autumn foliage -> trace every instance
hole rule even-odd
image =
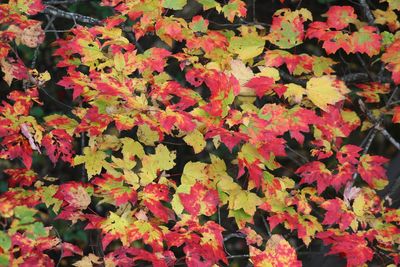
[[[395,0],[381,0],[372,5],[365,1],[315,1],[115,0],[89,1],[95,10],[80,14],[80,1],[9,0],[0,5],[0,63],[2,74],[0,116],[0,154],[2,173],[0,190],[0,266],[229,266],[245,266],[249,261],[255,266],[302,266],[313,252],[334,256],[347,266],[364,266],[373,263],[383,266],[400,264],[400,211],[392,205],[390,196],[378,193],[388,185],[385,167],[389,159],[371,152],[371,144],[377,135],[387,139],[387,147],[400,149],[393,133],[400,122],[400,107],[397,99],[400,80],[400,3]],[[264,17],[253,13],[261,3],[273,9],[272,16]],[[239,252],[232,252],[232,244],[239,245]],[[47,61],[39,58],[45,53],[50,54]]]

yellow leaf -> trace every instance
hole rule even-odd
[[[183,138],[185,142],[189,145],[193,147],[194,151],[196,154],[201,152],[205,147],[206,145],[206,140],[205,142],[204,137],[196,128],[195,130],[191,132]]]
[[[257,206],[262,204],[263,203],[262,199],[257,196],[256,194],[242,190],[238,193],[239,194],[233,195],[233,199],[231,197],[231,201],[234,199],[233,204],[234,202],[233,208],[236,210],[242,209],[248,214],[252,216],[253,216],[256,211]]]
[[[328,105],[333,105],[341,100],[345,99],[345,94],[349,92],[345,84],[341,81],[336,79],[335,76],[330,76],[326,75],[324,76],[311,78],[307,83],[306,89],[308,98],[318,107],[325,111],[328,109]]]
[[[138,189],[139,187],[139,179],[138,175],[134,172],[130,170],[124,170],[124,179],[128,184],[132,185],[134,189]]]
[[[247,35],[249,36],[237,37],[232,37],[230,41],[230,45],[228,49],[233,53],[234,53],[238,54],[238,58],[245,61],[253,58],[259,55],[263,52],[265,44],[265,39],[264,41],[261,37],[254,35]]]
[[[137,156],[140,158],[142,158],[145,154],[145,153],[141,144],[138,142],[130,138],[126,137],[126,138],[121,139],[123,145],[122,152],[123,156],[125,160],[130,158],[132,156]]]
[[[85,256],[80,260],[74,263],[73,266],[78,267],[92,267],[94,262],[97,266],[97,264],[101,264],[100,258],[95,255],[91,253],[87,256]]]
[[[276,81],[280,80],[280,77],[279,72],[276,68],[270,67],[259,67],[260,71],[260,73],[258,73],[254,76],[261,77],[269,77],[273,79]]]
[[[205,171],[205,169],[207,165],[206,163],[198,162],[187,162],[185,166],[182,174],[181,181],[182,184],[187,184],[192,185],[196,183],[196,181],[198,181],[202,182],[207,181],[207,175]]]
[[[107,156],[107,154],[102,151],[97,150],[93,150],[89,147],[85,147],[83,151],[84,155],[80,155],[76,156],[75,157],[73,162],[74,166],[84,163],[85,165],[86,171],[87,169],[88,179],[89,179],[95,175],[100,174],[101,171],[104,163],[108,163],[104,160]]]
[[[119,52],[114,55],[114,61],[115,69],[120,72],[124,70],[125,66],[125,62],[124,55],[120,52]]]
[[[286,84],[287,89],[284,95],[285,98],[296,103],[300,103],[303,97],[306,93],[306,90],[302,87],[299,85],[292,83],[288,83],[290,84]]]
[[[158,171],[168,170],[172,169],[175,165],[174,161],[176,157],[176,151],[169,151],[167,147],[161,144],[159,144],[156,148],[155,154],[149,155],[145,155],[142,159],[142,167],[140,175],[139,173],[140,179],[140,185],[144,186],[152,182],[157,176]]]
[[[155,145],[155,142],[159,141],[159,136],[157,132],[152,130],[147,124],[143,124],[138,126],[137,135],[139,141],[146,145],[153,146]]]

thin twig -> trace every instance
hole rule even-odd
[[[62,244],[63,240],[62,240],[61,236],[55,227],[53,225],[52,231],[53,229],[56,235],[60,241],[60,253],[61,253],[58,261],[56,265],[56,267],[58,267],[59,266],[61,261],[63,257],[63,253],[64,253]]]
[[[271,236],[271,231],[267,222],[266,221],[266,220],[263,215],[264,214],[261,214],[261,218],[264,225],[266,229],[268,236]]]
[[[360,54],[358,52],[356,55],[359,61],[366,72],[369,78],[374,81],[375,79],[375,77],[373,77],[369,70],[367,65]]]
[[[232,255],[226,257],[229,259],[244,258],[250,258],[250,255],[246,254],[242,254],[244,255]]]
[[[399,88],[400,87],[396,86],[389,98],[385,106],[387,108],[394,103],[396,102],[393,102],[392,102],[396,95]],[[395,101],[397,102],[399,101]]]
[[[309,161],[305,156],[296,151],[288,145],[286,143],[285,146],[286,148],[294,153],[302,159],[303,159],[304,163],[308,163]]]

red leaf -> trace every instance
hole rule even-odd
[[[275,234],[270,237],[263,252],[250,245],[250,257],[255,267],[262,267],[266,266],[279,267],[288,266],[297,267],[301,267],[302,265],[301,261],[297,260],[296,250],[291,246],[289,242],[285,240],[282,236]]]
[[[361,156],[359,165],[357,170],[363,180],[368,183],[371,188],[380,190],[384,188],[388,182],[385,169],[382,165],[388,162],[389,160],[381,156],[372,156],[368,154]]]
[[[73,139],[65,130],[61,129],[56,129],[51,131],[43,137],[42,141],[42,145],[46,148],[48,156],[53,163],[55,165],[59,158],[66,162],[71,163],[73,151]]]
[[[338,254],[344,256],[347,260],[347,267],[353,267],[360,266],[373,259],[374,254],[372,249],[368,247],[368,244],[364,237],[356,234],[350,234],[346,232],[340,232],[332,230],[328,230],[317,234],[317,238],[322,239],[325,245],[331,245],[330,252],[326,255],[334,254]]]
[[[273,78],[267,77],[255,77],[253,78],[244,85],[247,87],[253,89],[258,97],[261,97],[270,92],[273,88],[274,83],[275,83]]]
[[[392,122],[395,123],[400,123],[400,106],[395,106],[393,110],[394,114],[392,118]]]
[[[173,212],[162,204],[160,201],[170,202],[169,189],[166,185],[153,183],[148,185],[143,189],[143,193],[142,200],[144,204],[154,215],[162,220],[162,221],[166,222],[174,217]]]
[[[350,24],[348,23],[353,23],[357,19],[357,15],[354,12],[354,11],[353,7],[349,6],[331,6],[326,14],[328,26],[337,30],[341,30],[345,28]]]
[[[318,161],[314,161],[306,164],[302,166],[296,170],[296,174],[299,174],[302,178],[300,182],[300,184],[306,183],[310,184],[316,181],[317,183],[317,188],[318,194],[321,194],[330,184],[331,173],[326,167],[324,163]]]
[[[207,216],[211,216],[217,211],[217,207],[219,203],[218,193],[215,189],[209,188],[199,182],[197,182],[192,186],[189,194],[180,193],[179,196],[184,207],[186,211],[188,211],[191,215],[196,216],[203,214]]]
[[[29,186],[33,184],[33,183],[37,178],[37,173],[31,170],[23,168],[18,168],[20,169],[7,169],[3,172],[10,176],[9,183],[9,187],[14,187],[19,184],[19,186]]]
[[[345,231],[348,228],[355,218],[355,216],[353,212],[348,211],[346,205],[341,199],[337,198],[329,200],[328,200],[321,204],[320,206],[327,211],[324,217],[324,219],[322,223],[326,225],[338,224],[341,231]]]

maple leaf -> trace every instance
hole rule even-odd
[[[88,207],[91,202],[90,196],[88,192],[90,192],[92,188],[83,186],[83,184],[76,182],[67,182],[69,183],[64,183],[59,186],[58,191],[54,196],[54,197],[59,199],[63,201],[63,205],[74,210],[84,210]]]
[[[172,47],[173,43],[173,40],[180,42],[184,40],[185,38],[184,32],[187,28],[187,25],[185,21],[181,19],[175,18],[171,18],[167,17],[162,19],[158,20],[155,26],[156,32],[157,34],[160,38],[162,40],[170,46]]]
[[[201,32],[206,33],[209,25],[209,21],[201,16],[198,15],[193,17],[191,23],[190,21],[189,27],[195,32]]]
[[[229,48],[227,49],[233,53],[238,54],[238,58],[245,61],[253,58],[257,56],[263,52],[265,44],[265,40],[263,40],[260,36],[252,34],[252,35],[248,34],[241,37],[239,37],[235,36],[230,39],[229,44]]]
[[[107,156],[108,155],[104,152],[100,150],[93,149],[89,147],[85,147],[83,150],[84,155],[78,155],[74,157],[73,162],[74,166],[79,165],[84,163],[87,171],[88,177],[89,179],[93,177],[95,175],[100,174],[104,164],[107,163],[105,160]]]
[[[135,204],[137,200],[137,192],[130,186],[124,185],[124,181],[123,177],[115,177],[109,174],[102,174],[102,177],[97,177],[91,181],[92,184],[98,186],[94,191],[104,197],[103,202],[112,203],[114,202],[117,207],[128,202]]]
[[[322,223],[326,225],[338,224],[341,231],[345,231],[348,227],[354,223],[355,215],[350,211],[348,211],[345,202],[338,198],[328,200],[324,202],[319,206],[327,211],[324,217],[324,219]]]
[[[324,163],[317,161],[312,161],[314,162],[307,163],[300,167],[296,170],[296,174],[299,174],[302,178],[300,182],[301,184],[306,183],[310,184],[314,182],[317,182],[317,186],[318,194],[321,194],[330,184],[330,178],[332,174],[331,173],[326,167]]]
[[[271,91],[272,89],[272,85],[274,85],[274,81],[272,78],[268,77],[254,77],[246,83],[245,84],[246,87],[253,89],[258,97],[261,97],[265,95],[266,93]]]
[[[392,122],[395,123],[400,123],[400,106],[395,106],[393,110],[394,114],[392,118]]]
[[[101,114],[99,113],[99,109],[96,107],[91,107],[86,113],[82,119],[81,123],[76,127],[74,133],[88,132],[89,136],[94,136],[99,135],[106,130],[107,126],[111,121],[111,117],[105,114]]]
[[[217,211],[217,207],[219,203],[218,193],[215,189],[209,188],[198,182],[197,182],[190,188],[190,194],[179,193],[179,195],[182,204],[186,211],[188,211],[191,215],[196,216],[202,214],[207,216],[211,216]]]
[[[270,266],[274,267],[283,266],[302,266],[301,261],[297,260],[296,250],[280,235],[274,234],[268,240],[264,251],[261,251],[254,247],[250,245],[250,258],[253,263],[255,267]]]
[[[159,171],[170,170],[175,166],[176,152],[168,150],[166,146],[159,144],[155,150],[155,154],[145,155],[141,160],[143,166],[139,174],[140,178],[140,184],[144,186],[151,183],[156,178]]]
[[[372,260],[373,256],[373,250],[367,246],[368,244],[364,237],[360,234],[350,234],[346,232],[340,232],[330,229],[330,230],[323,232],[317,234],[317,238],[322,239],[325,245],[332,245],[327,255],[335,254],[344,255],[347,261],[347,267],[352,267],[359,266],[364,264],[368,261]]]
[[[62,161],[68,162],[72,162],[73,147],[72,145],[73,141],[72,137],[63,129],[54,129],[44,136],[41,143],[46,149],[49,157],[53,164],[57,164],[56,163],[61,156]]]
[[[69,257],[74,255],[78,255],[83,256],[83,251],[77,246],[67,242],[62,242],[61,245],[61,249],[63,252],[62,258],[63,257]]]
[[[148,221],[142,220],[137,220],[129,227],[128,234],[128,238],[130,242],[142,239],[144,243],[151,246],[154,252],[158,253],[163,251],[164,246],[163,245],[164,234],[163,229],[152,223]]]
[[[372,26],[365,26],[361,28],[356,32],[354,32],[351,36],[353,51],[354,52],[366,53],[367,55],[371,57],[380,53],[381,47],[381,39],[382,39],[379,33],[377,33],[377,28]]]
[[[360,156],[359,152],[363,149],[362,148],[354,145],[344,145],[337,154],[337,158],[339,162],[339,163],[344,164],[349,163],[353,165],[357,164],[358,163],[358,159]]]
[[[189,145],[193,147],[195,153],[197,154],[201,152],[206,146],[206,142],[202,133],[196,129],[185,136],[183,140]]]
[[[392,10],[391,9],[385,10],[377,9],[372,11],[375,18],[375,23],[378,24],[383,25],[387,25],[390,31],[393,32],[400,28],[400,23],[397,18],[397,14]]]
[[[176,259],[172,251],[167,251],[152,253],[147,251],[143,249],[128,247],[119,247],[114,251],[106,255],[105,262],[109,264],[113,264],[117,266],[128,265],[136,261],[142,261],[151,262],[155,266],[163,267],[174,266]]]
[[[211,266],[221,261],[227,264],[228,262],[224,251],[222,231],[224,230],[222,226],[212,221],[208,221],[202,225],[193,220],[192,216],[188,217],[183,216],[182,221],[179,221],[174,227],[173,231],[166,234],[166,240],[169,247],[174,246],[180,247],[180,246],[184,245],[183,251],[187,255],[185,259],[187,266]]]
[[[349,6],[331,6],[325,15],[327,18],[327,25],[331,28],[333,28],[337,30],[341,30],[348,26],[350,22],[351,23],[355,23],[357,19],[357,16],[354,11],[353,7]]]
[[[187,0],[164,0],[163,3],[163,7],[168,8],[175,10],[179,10],[183,9],[183,7],[187,4]]]
[[[125,246],[129,244],[129,240],[128,238],[130,226],[133,222],[133,217],[131,211],[126,211],[120,215],[119,215],[111,211],[106,219],[101,217],[96,219],[92,218],[90,219],[91,223],[85,228],[89,229],[93,227],[94,229],[98,228],[102,229],[103,234],[105,235],[102,241],[102,245],[104,250],[112,240],[120,239],[123,245]]]
[[[15,79],[20,80],[27,79],[28,77],[27,72],[28,74],[27,69],[26,67],[20,59],[14,60],[10,58],[5,58],[5,57],[0,60],[1,71],[2,70],[4,74],[5,74],[3,78],[10,87],[12,82]]]
[[[19,134],[11,134],[13,135],[5,136],[3,139],[1,143],[5,149],[1,150],[0,153],[0,158],[6,159],[10,159],[12,160],[16,158],[21,158],[24,164],[27,169],[31,169],[30,168],[32,164],[32,154],[33,152],[31,147],[27,139],[21,135]]]
[[[345,99],[344,95],[350,92],[342,81],[336,79],[335,76],[322,76],[318,78],[311,78],[307,83],[306,92],[309,99],[318,107],[326,111],[329,105],[333,105],[338,102]]]
[[[5,169],[3,172],[10,176],[10,178],[8,182],[10,187],[15,187],[16,185],[25,186],[29,186],[33,184],[33,183],[37,178],[37,173],[36,173],[32,170],[22,168],[19,168],[15,169]]]
[[[163,205],[161,201],[168,203],[170,200],[169,192],[169,188],[165,185],[152,183],[145,186],[145,187],[140,195],[144,205],[157,217],[161,219],[162,221],[167,222],[174,217],[172,211]]]
[[[88,256],[84,256],[83,258],[78,261],[74,263],[73,262],[73,266],[78,267],[84,267],[93,266],[93,264],[101,264],[102,262],[99,257],[94,254],[90,253],[89,252]]]
[[[388,183],[386,175],[386,170],[382,165],[388,162],[388,159],[381,156],[372,156],[368,154],[360,156],[360,162],[358,166],[357,170],[363,180],[368,183],[369,187],[380,190],[384,188]]]
[[[300,10],[292,11],[289,9],[282,9],[278,10],[274,13],[272,23],[271,30],[270,34],[266,38],[267,40],[281,48],[291,48],[300,44],[303,42],[304,34],[304,28],[303,23],[307,20],[312,20],[312,16],[310,11],[306,9],[302,8]]]
[[[380,98],[379,94],[386,94],[390,92],[390,84],[386,83],[387,84],[383,84],[376,82],[372,82],[370,83],[356,84],[356,86],[362,90],[361,92],[357,92],[357,95],[367,98],[365,100],[366,103],[378,103],[380,102]]]
[[[392,10],[400,10],[400,3],[396,0],[380,0],[380,2],[387,2],[389,5],[389,9]]]
[[[246,17],[246,15],[247,11],[245,2],[244,2],[240,0],[229,0],[229,1],[227,4],[222,7],[222,11],[224,14],[224,16],[229,20],[227,21],[233,22],[235,16],[242,17]]]
[[[392,72],[392,77],[393,81],[397,84],[400,84],[400,56],[398,52],[400,49],[400,39],[396,39],[386,50],[382,55],[381,59],[385,64],[386,62],[386,69]]]
[[[26,0],[22,1],[14,0],[10,0],[9,3],[10,6],[14,6],[17,11],[25,13],[29,15],[34,15],[41,11],[46,7],[43,5],[41,0]]]
[[[140,72],[144,72],[147,70],[162,72],[164,69],[165,64],[166,66],[166,58],[171,55],[171,54],[172,53],[165,49],[161,48],[151,48],[147,50],[142,54],[137,56],[137,60],[138,60],[140,64],[138,68]]]

